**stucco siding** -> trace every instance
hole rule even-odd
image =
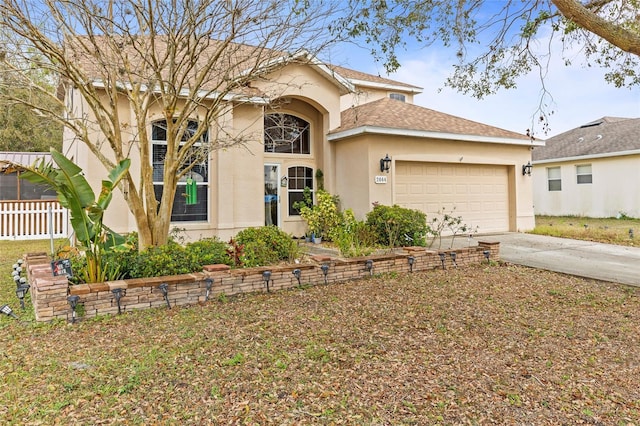
[[[532,201],[532,178],[515,172],[530,160],[530,148],[526,146],[507,146],[499,144],[451,141],[400,136],[366,134],[335,142],[339,172],[337,176],[338,193],[343,201],[343,208],[353,208],[357,216],[361,218],[372,208],[372,202],[390,205],[398,202],[395,190],[397,168],[398,162],[418,162],[500,166],[507,176],[505,190],[508,194],[509,230],[516,231],[530,230],[535,226]],[[380,172],[378,161],[388,153],[392,160],[390,174]],[[375,184],[375,175],[387,176],[387,184]],[[368,194],[355,193],[358,187],[368,187]]]
[[[570,215],[596,217],[615,217],[622,213],[634,217],[640,217],[640,155],[628,155],[630,156],[586,159],[562,162],[547,162],[535,164],[533,169],[534,189],[534,207],[536,214],[547,215]],[[548,169],[553,167],[560,167],[561,173],[561,191],[548,191]],[[578,184],[576,171],[577,165],[591,165],[592,175],[592,183]]]

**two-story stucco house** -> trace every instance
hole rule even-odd
[[[533,160],[534,201],[536,214],[553,215],[571,215],[595,217],[615,217],[622,214],[634,217],[640,217],[640,118],[626,118],[604,117],[548,139],[544,147],[536,148],[533,152]]]
[[[423,89],[412,85],[324,63],[312,58],[297,63],[288,62],[251,85],[252,90],[266,94],[271,86],[283,82],[276,98],[263,96],[254,104],[246,101],[233,106],[225,119],[231,124],[228,130],[254,135],[244,146],[211,152],[207,161],[195,167],[191,182],[196,186],[196,194],[189,203],[187,197],[175,197],[172,221],[194,238],[216,235],[225,240],[246,227],[275,225],[296,236],[302,235],[307,227],[292,205],[301,199],[305,186],[315,192],[321,184],[327,191],[340,197],[342,208],[350,208],[362,219],[375,203],[396,204],[425,211],[430,217],[443,208],[452,209],[480,233],[526,230],[534,227],[533,199],[531,178],[522,174],[522,166],[530,161],[532,145],[542,144],[523,135],[413,105],[413,98]],[[65,152],[85,170],[87,178],[97,186],[105,173],[85,146],[69,137],[65,142]],[[107,213],[106,224],[121,232],[135,230],[135,222],[122,199],[115,199]],[[164,133],[162,121],[158,119],[147,131],[152,139],[150,155],[161,185]],[[79,106],[85,101],[70,88],[66,94]],[[122,117],[130,116],[129,106],[122,102]],[[132,158],[132,173],[140,173],[135,164],[140,159]],[[177,192],[185,192],[186,182],[180,182]]]

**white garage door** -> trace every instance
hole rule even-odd
[[[451,163],[405,162],[398,161],[396,165],[394,194],[396,204],[409,208],[421,210],[428,214],[428,221],[444,208],[448,213],[455,205],[454,216],[462,216],[463,222],[482,233],[509,231],[508,171],[506,166],[457,164]]]

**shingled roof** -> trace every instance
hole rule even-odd
[[[341,126],[331,131],[330,134],[337,134],[365,127],[369,127],[448,134],[467,135],[495,138],[517,139],[529,143],[529,138],[525,135],[487,125],[437,111],[416,105],[388,98],[384,98],[368,103],[347,109],[341,113]]]
[[[414,93],[421,93],[423,89],[422,87],[416,86],[382,77],[335,65],[328,65],[330,69],[331,69],[338,74],[352,81],[357,80],[355,81],[367,82],[375,84],[391,86],[395,86]]]
[[[540,161],[579,157],[587,157],[627,152],[640,150],[640,118],[604,117],[553,137],[546,140],[546,146],[534,149],[532,156],[534,161]]]

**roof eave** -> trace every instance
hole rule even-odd
[[[230,92],[222,95],[222,98],[226,101],[250,103],[264,105],[268,104],[270,101],[268,97],[258,96],[249,96],[247,95]],[[195,98],[199,99],[210,100],[216,99],[221,96],[220,91],[214,91],[200,90],[195,94]],[[104,89],[107,87],[102,80],[94,80],[91,84],[95,87]],[[179,97],[186,98],[191,96],[190,90],[183,88],[178,94]],[[119,86],[126,90],[132,90],[132,84],[127,82],[125,83],[118,83]],[[146,85],[142,85],[140,89],[141,91],[145,92],[149,90]],[[161,91],[157,88],[152,91],[155,93],[161,93]]]
[[[423,92],[424,88],[417,86],[411,86],[397,85],[389,83],[384,83],[368,81],[367,80],[355,79],[351,78],[353,79],[349,79],[353,85],[358,86],[373,88],[377,89],[392,90],[404,92],[408,92],[414,94],[419,94]]]
[[[476,135],[462,134],[458,134],[446,132],[442,132],[392,128],[373,126],[361,126],[348,130],[335,132],[328,135],[328,141],[334,141],[365,134],[377,134],[395,136],[403,136],[424,138],[462,141],[484,143],[497,143],[513,145],[530,146],[544,146],[544,141],[524,139]]]
[[[584,155],[565,157],[554,158],[550,159],[536,160],[532,161],[532,164],[546,164],[563,162],[580,161],[596,159],[616,157],[634,155],[640,155],[640,149],[632,150],[612,152],[603,153],[588,155]]]

